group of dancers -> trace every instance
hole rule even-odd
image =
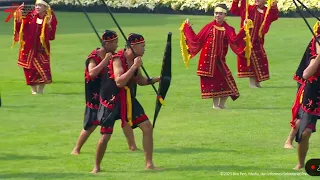
[[[228,10],[226,4],[218,4],[214,10],[214,20],[206,25],[196,34],[193,30],[188,19],[183,22],[181,26],[181,41],[180,41],[182,56],[187,67],[190,59],[194,57],[201,51],[198,64],[197,75],[200,76],[201,93],[203,99],[213,99],[213,109],[224,109],[226,100],[230,96],[232,100],[236,100],[240,95],[231,72],[226,63],[226,57],[229,45],[233,52],[237,55],[238,78],[249,78],[249,86],[253,88],[262,88],[260,82],[268,80],[270,78],[268,66],[268,61],[264,46],[264,37],[268,32],[272,23],[279,18],[279,11],[277,7],[277,1],[273,1],[265,7],[266,0],[256,0],[254,5],[247,5],[245,0],[233,0],[230,11],[233,15],[241,17],[241,27],[237,35],[234,28],[228,24],[225,20]],[[319,21],[314,25],[314,32],[316,35],[309,43],[293,78],[298,84],[298,90],[294,104],[292,108],[292,119],[290,123],[292,128],[283,148],[293,149],[292,145],[294,138],[298,143],[297,149],[298,153],[298,163],[294,169],[302,169],[305,165],[305,160],[309,145],[309,140],[311,133],[316,131],[316,124],[317,120],[320,115],[320,67],[319,43],[316,38],[320,38],[320,34]]]
[[[111,30],[105,30],[101,37],[102,42],[102,46],[93,50],[87,58],[85,62],[85,90],[86,106],[84,116],[84,125],[75,148],[73,149],[72,154],[79,155],[81,148],[88,138],[98,125],[101,126],[100,130],[101,136],[97,145],[95,165],[91,173],[97,173],[101,171],[100,165],[103,158],[109,141],[113,132],[113,128],[116,120],[121,119],[121,125],[131,151],[139,150],[136,145],[134,138],[133,129],[138,127],[142,130],[143,136],[143,146],[145,154],[145,168],[151,170],[160,170],[153,164],[153,128],[151,123],[142,106],[136,98],[135,88],[137,84],[141,86],[150,85],[160,81],[160,77],[156,77],[149,79],[142,75],[140,68],[145,50],[145,40],[142,34],[130,33],[127,38],[130,44],[131,48],[127,47],[117,52],[118,44],[118,36],[116,32]],[[37,0],[35,4],[35,9],[27,13],[23,12],[23,3],[14,14],[14,43],[20,42],[18,65],[24,69],[27,85],[31,85],[31,90],[34,95],[43,93],[45,85],[52,82],[50,66],[50,41],[54,40],[58,22],[56,17],[49,4],[42,0]]]
[[[119,119],[130,150],[134,151],[139,150],[136,145],[134,137],[133,129],[139,127],[143,133],[143,146],[145,154],[145,169],[159,170],[155,166],[152,159],[153,149],[153,128],[142,106],[136,98],[134,89],[136,85],[144,86],[160,82],[160,77],[148,79],[142,75],[140,68],[145,50],[145,40],[142,34],[130,33],[127,38],[131,48],[127,47],[118,51],[118,36],[116,32],[111,30],[105,30],[101,37],[103,45],[93,50],[85,60],[85,93],[86,103],[84,117],[84,125],[72,154],[79,155],[83,145],[97,126],[101,126],[100,130],[101,136],[97,144],[95,165],[91,173],[97,173],[101,171],[101,162],[103,158],[112,133],[115,121]],[[237,86],[231,72],[226,63],[226,57],[229,45],[238,58],[238,78],[249,78],[249,86],[253,88],[261,88],[261,82],[270,79],[267,56],[264,47],[264,37],[268,32],[272,23],[278,19],[279,13],[276,0],[266,7],[265,0],[256,0],[254,5],[247,5],[245,0],[234,0],[230,12],[235,15],[241,17],[241,28],[238,33],[225,20],[228,10],[226,4],[218,4],[214,10],[214,20],[203,27],[199,33],[194,32],[188,19],[181,26],[181,46],[183,58],[187,66],[189,60],[195,56],[201,51],[197,73],[200,78],[201,95],[203,99],[213,99],[213,109],[224,109],[228,96],[235,100],[240,96]],[[58,21],[49,4],[42,0],[36,0],[35,9],[24,15],[21,6],[14,14],[15,19],[14,28],[14,43],[20,42],[18,65],[24,69],[27,85],[31,85],[31,91],[34,95],[43,93],[45,85],[52,82],[50,66],[50,41],[54,40]],[[298,163],[295,169],[300,169],[304,167],[310,135],[315,131],[315,125],[320,113],[319,105],[320,95],[318,81],[320,74],[319,66],[320,60],[319,47],[314,37],[309,44],[299,66],[294,78],[299,84],[296,100],[292,112],[291,131],[285,144],[285,148],[291,148],[295,136],[298,143]],[[317,38],[320,32],[318,27]]]

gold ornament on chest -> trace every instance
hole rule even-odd
[[[217,30],[222,31],[224,31],[227,30],[223,27],[221,27],[214,25],[214,28]]]
[[[257,11],[262,14],[264,13],[264,10],[259,8],[257,8]]]
[[[43,20],[39,18],[37,18],[36,21],[37,24],[41,25],[43,22]]]

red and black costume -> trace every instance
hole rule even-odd
[[[314,40],[314,36],[310,41],[301,60],[299,65],[294,75],[293,79],[296,81],[297,81],[298,87],[298,91],[300,87],[304,82],[305,81],[302,76],[303,76],[303,71],[306,69],[310,62],[310,58],[312,55],[312,51],[314,51],[316,41]],[[318,27],[316,32],[316,36],[320,35],[320,27]]]
[[[34,9],[25,16],[20,22],[18,19],[20,17],[15,17],[14,34],[14,43],[20,41],[20,47],[18,61],[18,66],[23,67],[26,80],[26,84],[32,86],[40,84],[48,84],[52,82],[51,70],[50,65],[50,41],[55,40],[56,28],[58,23],[55,15],[53,11],[49,7],[46,14],[44,17],[40,17]]]
[[[84,72],[85,82],[85,94],[86,104],[84,118],[84,129],[86,130],[94,125],[99,125],[99,122],[97,118],[97,113],[99,106],[100,102],[99,100],[99,96],[101,85],[101,78],[102,80],[104,74],[105,68],[95,77],[90,77],[88,67],[91,60],[93,60],[96,65],[96,66],[102,61],[101,57],[97,54],[97,50],[100,48],[96,48],[96,49],[92,51],[85,62],[85,68]],[[102,36],[102,40],[106,42],[114,40],[119,37],[118,36],[115,31],[106,30]]]
[[[127,84],[126,86],[122,87],[118,87],[115,81],[113,67],[113,60],[118,57],[121,61],[122,67],[125,73],[129,69],[126,58],[124,53],[126,49],[118,51],[113,57],[110,61],[105,71],[105,75],[102,79],[100,94],[100,104],[98,112],[98,119],[102,127],[100,133],[103,134],[112,134],[115,121],[121,119],[122,123],[122,127],[127,123],[134,129],[141,123],[149,119],[148,118],[143,108],[134,95],[132,94],[134,86],[136,82],[134,75]],[[142,35],[136,34],[132,34],[127,38],[131,45],[140,43],[144,43],[144,39]]]
[[[247,66],[247,62],[246,58],[242,56],[238,56],[238,77],[240,78],[255,77],[257,82],[268,80],[270,77],[269,72],[268,61],[266,53],[264,47],[264,37],[268,32],[270,28],[272,22],[276,21],[279,16],[279,11],[277,6],[272,6],[269,13],[266,16],[267,7],[260,8],[255,5],[248,5],[248,19],[252,19],[254,27],[250,31],[252,46],[250,60],[250,66]],[[246,18],[246,0],[240,0],[241,3],[239,7],[239,0],[233,0],[232,7],[231,5],[230,12],[237,16],[241,16],[241,23],[240,27],[242,27]],[[263,23],[265,18],[265,23]]]
[[[320,68],[319,66],[315,74],[305,81],[301,78],[304,70],[301,69],[306,69],[311,60],[317,57],[316,44],[317,43],[314,38],[309,45],[307,49],[307,54],[304,55],[309,59],[305,59],[305,63],[300,63],[297,75],[300,75],[300,82],[302,83],[299,89],[297,94],[296,99],[292,108],[292,119],[290,123],[293,128],[296,128],[295,122],[296,118],[300,119],[300,125],[296,136],[296,140],[298,143],[301,139],[301,136],[305,128],[310,128],[314,133],[316,130],[316,122],[320,115]],[[320,37],[318,34],[318,38]]]

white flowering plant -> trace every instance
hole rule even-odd
[[[125,8],[129,9],[136,8],[146,8],[152,10],[158,7],[165,7],[170,8],[177,11],[186,10],[201,10],[206,11],[211,8],[220,3],[224,3],[230,8],[233,0],[105,0],[106,4],[114,8]],[[278,5],[279,11],[285,14],[296,10],[296,7],[292,1],[286,0],[278,0]],[[52,5],[78,5],[77,0],[51,0],[50,3]],[[316,10],[320,8],[320,0],[310,0],[306,1],[302,1],[309,9]],[[81,3],[86,6],[91,6],[101,4],[101,0],[80,0]],[[250,0],[250,3],[254,3],[254,0]]]

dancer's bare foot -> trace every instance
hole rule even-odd
[[[256,82],[255,78],[251,77],[249,79],[249,87],[252,88],[258,88]]]
[[[37,91],[33,89],[31,89],[32,96],[33,95],[37,95]]]
[[[79,150],[75,148],[76,149],[72,149],[74,150],[70,153],[73,155],[79,155],[80,153],[80,151]]]
[[[259,83],[261,82],[257,82],[256,85],[257,88],[262,88],[263,86]]]
[[[129,150],[130,151],[134,152],[139,151],[140,151],[142,150],[136,147],[130,147]]]
[[[38,86],[38,92],[39,94],[43,94],[44,92],[44,90],[45,84],[42,84]]]
[[[149,170],[163,170],[163,168],[156,167],[152,164],[150,165],[146,165],[146,168],[144,169]]]
[[[36,95],[37,93],[37,87],[35,86],[31,86],[31,91],[33,95]]]
[[[250,84],[249,87],[252,88],[260,88],[255,85]]]
[[[286,142],[284,145],[284,148],[287,149],[293,149],[294,148],[292,144]]]
[[[299,164],[293,169],[295,170],[299,170],[304,168],[304,165]]]
[[[97,173],[101,171],[100,168],[101,167],[94,167],[94,168],[90,173],[96,174]]]
[[[217,106],[213,106],[213,109],[221,110],[221,107]]]

